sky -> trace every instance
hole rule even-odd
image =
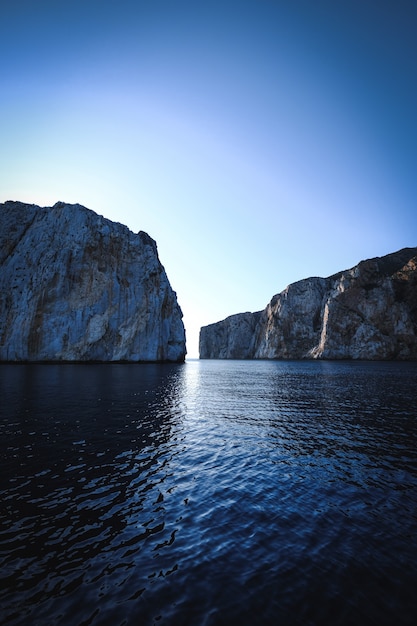
[[[232,1],[120,0],[1,0],[0,17],[0,202],[13,199],[50,207],[58,201],[81,204],[110,219],[127,225],[134,233],[142,229],[157,241],[159,255],[184,314],[189,358],[198,357],[198,336],[200,327],[239,312],[260,310],[290,283],[311,276],[328,276],[366,259],[417,244],[417,5],[414,0],[248,0]]]

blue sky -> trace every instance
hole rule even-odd
[[[289,283],[311,275],[326,276],[373,256],[380,256],[404,247],[417,245],[417,37],[417,6],[414,1],[256,0],[235,2],[116,1],[3,0],[0,10],[0,201],[14,199],[49,206],[57,201],[78,202],[111,219],[128,225],[133,231],[144,230],[157,240],[159,253],[184,313],[189,357],[198,356],[198,328],[237,312],[260,310]]]

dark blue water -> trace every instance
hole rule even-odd
[[[2,624],[58,625],[207,625],[330,624],[403,625],[417,622],[417,364],[385,363],[190,361],[183,365],[64,365],[0,366],[1,501],[0,552],[0,607]]]

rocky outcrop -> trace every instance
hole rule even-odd
[[[203,327],[200,332],[200,340],[199,344],[200,358],[223,359],[239,359],[252,358],[247,355],[253,355],[253,350],[255,334],[261,313],[253,313],[248,312],[230,316],[223,321]]]
[[[163,361],[182,362],[185,357],[185,335],[181,311],[164,269],[159,260],[155,241],[142,231],[135,235],[125,226],[110,221],[79,205],[71,205],[60,202],[47,208],[10,201],[0,205],[0,361]]]
[[[220,322],[200,328],[200,358],[293,359],[309,358],[320,359],[417,359],[417,248],[406,248],[390,255],[361,262],[353,268],[326,278],[313,277],[291,284],[282,292],[274,296],[263,312],[235,314]]]

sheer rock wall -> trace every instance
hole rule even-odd
[[[163,361],[182,362],[185,357],[185,335],[181,311],[164,269],[159,260],[156,244],[144,231],[134,235],[126,226],[112,222],[81,206],[61,203],[46,208],[10,201],[0,205],[0,361]]]
[[[289,285],[283,292],[274,296],[263,312],[234,315],[214,324],[202,328],[200,332],[200,358],[291,359],[309,358],[338,359],[417,359],[417,248],[407,248],[387,256],[363,261],[353,268],[327,278],[312,277]]]

